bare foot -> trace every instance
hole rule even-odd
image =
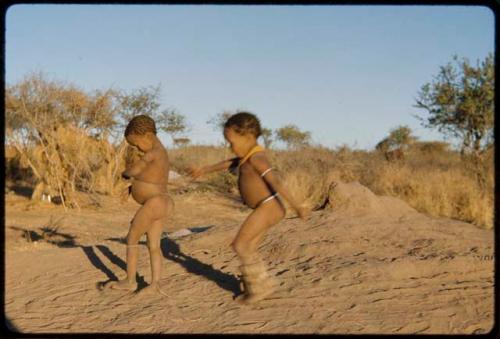
[[[152,283],[139,291],[136,293],[137,295],[143,297],[141,296],[149,295],[160,294],[164,296],[168,296],[166,293],[161,290],[158,283]]]
[[[248,304],[252,304],[264,299],[275,291],[271,290],[267,290],[264,292],[251,294],[247,294],[245,293],[240,295],[235,299],[238,303],[243,305]]]
[[[133,291],[137,289],[137,283],[130,283],[127,278],[122,280],[116,281],[111,281],[103,286],[103,289],[113,289],[122,290]]]
[[[258,293],[250,293],[252,294],[246,292],[236,297],[234,300],[240,304],[252,304],[256,302],[264,299],[268,296],[272,294],[275,290],[277,283],[273,278],[268,278],[267,280],[263,281]]]

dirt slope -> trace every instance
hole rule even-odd
[[[139,205],[132,202],[122,205],[112,198],[102,202],[103,208],[64,213],[60,207],[43,205],[26,210],[26,202],[17,196],[6,195],[6,264],[5,309],[7,319],[16,330],[27,333],[333,333],[361,334],[366,333],[486,333],[493,327],[493,231],[480,229],[470,224],[447,219],[431,218],[420,214],[398,199],[378,196],[357,183],[338,183],[331,192],[327,209],[315,212],[307,223],[295,218],[287,219],[271,230],[259,248],[272,273],[281,281],[280,289],[268,299],[253,306],[240,306],[232,300],[238,289],[238,262],[229,245],[242,221],[250,211],[233,198],[213,194],[189,193],[175,196],[176,214],[166,230],[171,235],[162,240],[164,260],[161,286],[170,296],[126,294],[119,291],[98,291],[96,283],[125,277],[125,247],[122,241],[128,230],[128,223]],[[149,259],[144,240],[139,261],[140,287],[150,280]],[[189,228],[194,231],[184,236],[176,231]]]

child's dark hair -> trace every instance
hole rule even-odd
[[[258,118],[253,113],[245,112],[241,111],[231,116],[225,123],[224,128],[231,128],[239,134],[253,134],[257,138],[262,134],[260,122]]]
[[[150,132],[156,135],[157,132],[154,120],[150,117],[146,115],[138,115],[131,119],[127,126],[125,130],[125,137],[132,134],[143,135]]]

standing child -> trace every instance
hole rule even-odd
[[[105,288],[119,289],[132,291],[137,289],[136,275],[138,256],[138,242],[143,234],[147,233],[147,244],[149,248],[152,282],[140,293],[156,291],[163,294],[158,285],[161,272],[161,253],[160,242],[164,221],[172,214],[174,205],[172,200],[167,193],[167,186],[169,170],[169,162],[167,152],[156,135],[155,121],[146,115],[140,115],[133,118],[126,127],[125,138],[130,145],[136,147],[144,153],[142,158],[130,165],[121,175],[126,179],[132,179],[132,184],[122,193],[125,199],[131,194],[135,201],[142,205],[137,212],[132,220],[127,237],[127,278],[119,281],[113,281],[107,284]]]
[[[243,276],[244,293],[236,299],[241,303],[252,303],[263,299],[273,292],[276,283],[268,274],[264,264],[257,252],[258,246],[269,228],[281,221],[285,215],[285,208],[281,198],[286,199],[303,220],[309,215],[310,211],[297,203],[271,167],[262,147],[257,144],[257,139],[261,134],[260,122],[256,116],[247,112],[239,112],[228,119],[224,126],[224,137],[229,143],[232,151],[238,157],[209,166],[192,168],[191,175],[194,179],[206,173],[222,170],[226,170],[236,165],[239,173],[238,186],[244,203],[254,210],[245,220],[232,244],[242,264],[240,268]]]

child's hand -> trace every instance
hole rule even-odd
[[[198,178],[199,177],[204,174],[204,170],[203,167],[192,167],[190,168],[189,169],[189,175],[194,179]]]
[[[120,195],[120,201],[122,204],[126,202],[127,202],[129,196],[131,192],[131,186],[128,186]]]
[[[299,217],[303,220],[307,220],[308,218],[311,214],[311,210],[308,208],[302,205],[296,209],[296,210]]]

